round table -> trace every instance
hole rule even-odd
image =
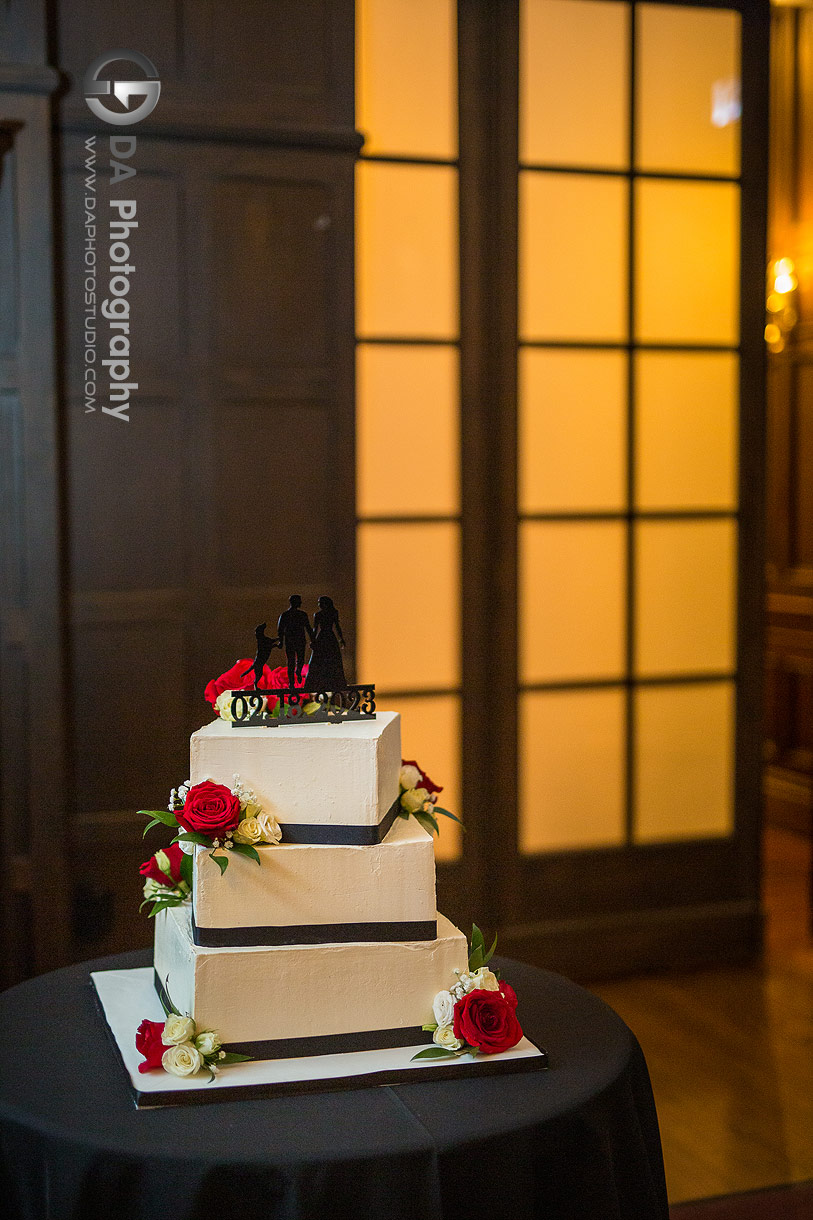
[[[28,981],[0,995],[0,1167],[5,1215],[28,1220],[339,1220],[343,1217],[422,1220],[667,1220],[668,1210],[657,1119],[646,1065],[637,1041],[619,1017],[599,999],[559,976],[508,960],[497,962],[520,996],[519,1014],[526,1034],[549,1052],[550,1070],[478,1079],[435,1081],[275,1099],[136,1111],[119,1061],[95,1005],[88,971],[150,965],[150,954],[139,952],[73,966]]]

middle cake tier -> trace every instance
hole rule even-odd
[[[375,941],[427,941],[436,938],[435,866],[432,837],[412,819],[398,818],[381,843],[364,846],[286,843],[257,847],[260,862],[233,853],[223,875],[205,848],[194,849],[192,932],[195,945],[214,947],[243,947]]]

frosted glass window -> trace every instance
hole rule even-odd
[[[519,272],[520,334],[525,339],[620,340],[626,338],[627,181],[610,177],[525,171],[520,173]]]
[[[634,818],[634,840],[639,843],[727,835],[733,832],[734,686],[730,683],[668,687],[639,688],[635,694],[636,752],[636,796]]]
[[[645,180],[636,183],[636,337],[642,341],[694,342],[736,345],[739,333],[739,218],[740,192],[736,185],[725,183],[698,183]]]
[[[735,659],[736,524],[731,520],[699,521],[639,522],[636,527],[636,660],[638,672],[644,675],[733,670]]]
[[[617,522],[584,523],[527,521],[520,524],[520,673],[522,683],[621,676],[624,664],[625,526]]]
[[[357,289],[359,337],[382,336],[456,339],[458,327],[457,221],[457,192],[456,171],[450,167],[399,165],[361,161],[357,168]]]
[[[385,696],[379,706],[398,712],[401,716],[402,757],[415,760],[435,782],[444,788],[437,802],[464,820],[460,774],[460,697],[453,695],[393,698]],[[440,835],[435,837],[435,852],[437,860],[452,860],[459,857],[461,850],[461,830],[453,820],[439,816]]]
[[[636,355],[636,432],[637,454],[636,473],[637,507],[644,509],[733,509],[737,504],[738,396],[738,358],[732,353],[677,354],[669,352],[643,352]]]
[[[451,523],[360,524],[357,535],[358,633],[358,680],[375,681],[379,690],[423,690],[458,686],[460,674],[459,643],[459,527]]]
[[[732,175],[739,173],[740,149],[740,15],[731,11],[645,4],[637,9],[636,106],[636,162],[642,169]]]
[[[358,125],[365,135],[364,153],[383,153],[431,157],[454,158],[457,152],[456,51],[456,5],[453,0],[357,0],[357,85]]]
[[[459,427],[458,354],[456,348],[396,345],[360,345],[357,350],[357,490],[359,515],[454,515],[459,510]]]
[[[528,853],[619,845],[625,839],[625,796],[624,697],[622,690],[610,690],[567,692],[528,692],[520,696],[520,785],[519,842],[521,852]]]
[[[519,447],[520,508],[522,512],[616,510],[623,509],[626,497],[626,355],[618,352],[554,350],[527,348],[520,350]]]
[[[628,164],[628,86],[629,5],[591,0],[524,0],[521,5],[520,114],[520,159],[529,162],[614,168],[625,168]]]

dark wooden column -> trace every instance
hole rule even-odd
[[[46,66],[44,4],[39,0],[13,0],[0,12],[0,40],[5,60],[0,66],[0,495],[3,533],[0,547],[0,796],[2,800],[2,972],[5,983],[64,962],[71,954],[71,925],[68,916],[65,721],[60,435],[55,352],[51,152],[51,96],[58,84],[57,72]]]

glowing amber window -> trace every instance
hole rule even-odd
[[[520,159],[525,162],[580,166],[623,168],[628,164],[628,113],[629,5],[591,0],[524,0],[521,5],[520,128]]]
[[[733,184],[643,180],[636,183],[636,338],[640,341],[737,345],[739,335],[739,188]]]
[[[640,688],[635,694],[636,743],[634,839],[637,843],[725,836],[733,832],[733,821],[735,692],[733,682]]]
[[[638,508],[654,510],[683,509],[735,509],[737,502],[738,454],[738,357],[732,353],[639,352],[635,358],[636,410],[636,491]]]
[[[455,515],[459,507],[459,433],[458,354],[456,348],[437,346],[381,345],[359,345],[357,359],[357,498],[359,516]]]
[[[358,124],[365,135],[365,154],[393,154],[454,159],[457,152],[456,45],[456,5],[453,0],[357,0],[357,96]]]
[[[451,167],[403,165],[361,161],[357,168],[357,326],[359,337],[403,337],[456,339],[458,328],[457,221],[457,174]]]
[[[460,678],[459,637],[459,526],[454,523],[361,523],[357,531],[358,637],[358,672],[360,680],[375,680],[380,691],[420,691],[457,687]]]
[[[642,170],[737,175],[740,161],[740,14],[728,10],[641,3],[637,8],[636,107],[636,162]]]
[[[641,675],[717,672],[728,672],[734,669],[736,646],[735,620],[737,539],[734,519],[703,521],[643,521],[636,524],[636,665]]]
[[[617,522],[546,522],[526,521],[520,523],[520,680],[526,684],[575,679],[619,677],[624,667],[625,526]]]
[[[624,353],[523,348],[519,356],[520,391],[519,452],[520,511],[527,513],[623,509],[626,496],[626,357]]]
[[[622,178],[525,171],[520,174],[520,253],[519,262],[520,336],[527,340],[622,340],[626,332],[627,184]]]
[[[460,697],[456,695],[385,697],[386,707],[401,714],[402,757],[416,761],[436,783],[444,786],[437,803],[462,818],[462,798],[460,778]],[[435,853],[438,860],[452,860],[459,857],[461,848],[461,830],[453,820],[442,816],[438,818],[441,834],[435,838]]]
[[[521,749],[519,839],[521,852],[530,853],[616,845],[625,841],[624,697],[621,689],[570,692],[528,692],[520,695],[520,745]]]

